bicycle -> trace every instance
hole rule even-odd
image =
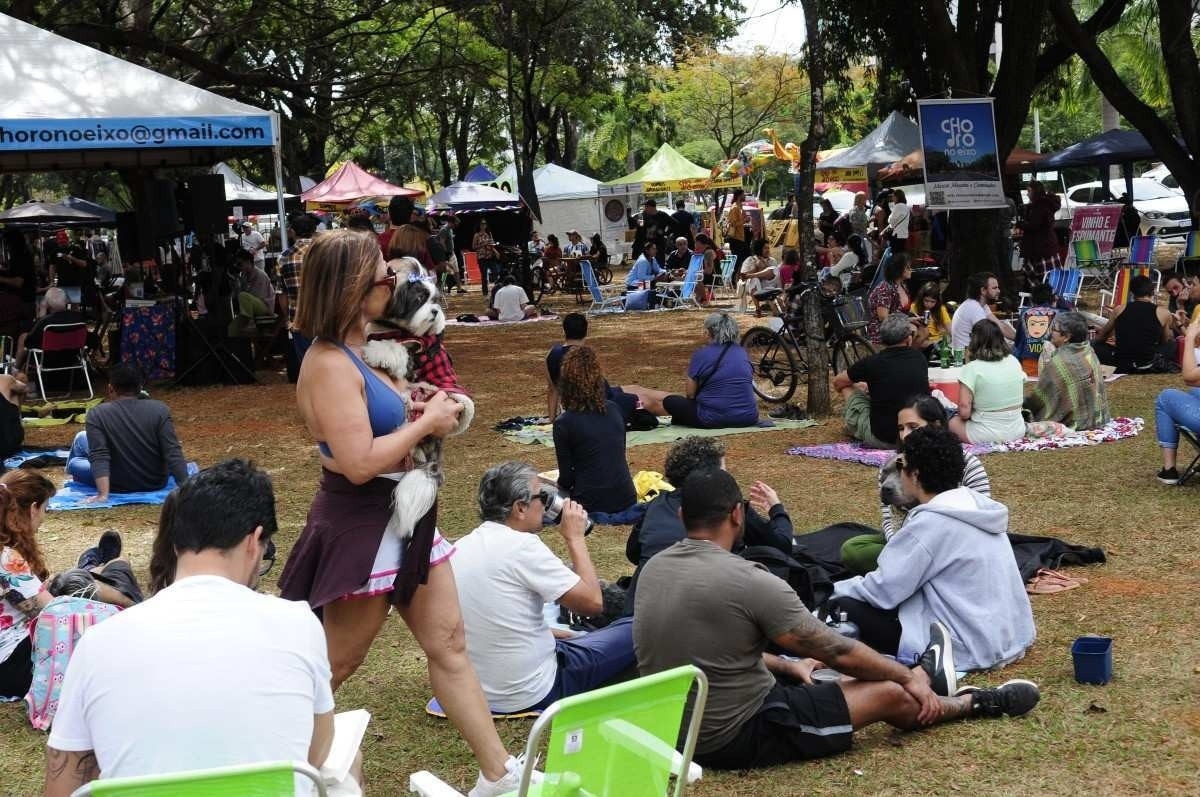
[[[579,271],[570,272],[565,268],[547,270],[540,259],[531,269],[531,292],[535,294],[535,303],[541,301],[542,297],[555,293],[574,294],[579,302],[585,290]],[[610,284],[614,276],[611,269],[606,265],[593,268],[598,284],[605,285]]]
[[[798,309],[794,312],[781,301],[784,290],[772,289],[754,294],[756,300],[774,304],[778,327],[755,326],[742,335],[741,345],[748,353],[753,370],[753,390],[760,398],[771,403],[785,403],[792,397],[800,381],[807,381],[809,370],[807,340],[802,317]],[[875,352],[874,346],[856,331],[867,326],[865,306],[861,296],[851,295],[829,299],[822,297],[822,312],[826,334],[825,341],[830,353],[829,367],[838,373]],[[803,285],[798,295],[797,308],[802,307],[806,294],[818,289],[818,284]]]

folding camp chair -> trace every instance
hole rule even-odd
[[[1102,289],[1100,293],[1100,309],[1101,315],[1118,307],[1124,306],[1131,299],[1129,290],[1132,279],[1138,276],[1150,277],[1155,283],[1155,296],[1161,290],[1161,273],[1156,269],[1144,266],[1133,266],[1131,267],[1123,267],[1117,270],[1111,291]]]
[[[1050,287],[1056,298],[1064,301],[1073,306],[1077,303],[1081,292],[1084,275],[1080,268],[1057,268],[1046,271],[1045,281]]]
[[[1188,466],[1181,473],[1177,485],[1181,486],[1190,478],[1200,472],[1200,440],[1194,432],[1187,428],[1176,424],[1176,428],[1181,440],[1186,440],[1193,448],[1195,455]]]
[[[1122,259],[1118,256],[1110,255],[1106,256],[1101,253],[1097,241],[1092,238],[1072,239],[1071,243],[1074,259],[1074,267],[1081,270],[1083,277],[1094,280],[1104,288],[1111,288],[1114,269],[1119,265]]]
[[[154,775],[96,780],[75,790],[70,797],[210,797],[214,795],[239,795],[243,797],[292,797],[296,792],[294,775],[299,774],[312,781],[314,795],[326,797],[327,791],[318,771],[305,762],[279,761]]]
[[[657,296],[663,305],[669,303],[675,310],[691,305],[699,309],[700,305],[695,296],[697,284],[702,272],[704,258],[702,253],[693,254],[683,282],[659,283]]]
[[[525,751],[525,766],[516,795],[588,795],[592,797],[682,797],[689,782],[699,779],[703,772],[692,760],[708,691],[707,679],[699,668],[688,665],[556,701],[533,724]],[[440,797],[459,794],[426,770],[410,776],[409,790],[424,797]],[[550,729],[542,784],[531,788],[531,780],[542,735]],[[697,688],[681,752],[675,748],[692,684]]]
[[[620,286],[609,286],[607,295],[599,284],[594,271],[590,262],[581,260],[580,266],[584,284],[592,299],[592,303],[588,309],[587,313],[624,312],[625,308],[625,297],[611,292],[616,290],[620,290]]]
[[[728,255],[721,260],[720,268],[721,287],[727,292],[729,296],[733,296],[735,292],[734,268],[736,267],[736,255]]]
[[[72,372],[78,370],[83,372],[88,390],[88,400],[94,396],[87,359],[87,325],[81,321],[76,323],[47,325],[42,332],[41,347],[28,349],[29,359],[27,366],[34,369],[41,397],[49,400],[42,374],[58,372]],[[61,354],[65,365],[46,365],[46,354]],[[66,393],[59,397],[70,396],[74,388],[74,375],[72,374]]]
[[[1193,231],[1187,235],[1184,251],[1176,261],[1176,271],[1184,275],[1192,275],[1200,272],[1200,233]]]

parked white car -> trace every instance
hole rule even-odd
[[[1186,199],[1179,192],[1148,178],[1133,178],[1133,203],[1141,219],[1138,231],[1144,235],[1175,236],[1187,234],[1192,228],[1192,220]],[[1109,180],[1107,191],[1099,180],[1072,186],[1067,189],[1063,206],[1055,218],[1070,219],[1074,207],[1114,201],[1127,191],[1124,179]]]
[[[1160,163],[1141,175],[1142,178],[1151,179],[1166,187],[1174,190],[1179,193],[1183,193],[1177,181],[1164,164]]]

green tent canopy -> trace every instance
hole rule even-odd
[[[642,167],[630,174],[603,184],[600,193],[659,193],[683,191],[708,190],[718,188],[739,187],[742,183],[740,176],[714,181],[710,170],[692,163],[669,144],[664,143],[659,149]],[[603,190],[604,186],[625,188],[623,190]],[[633,187],[640,186],[640,190]]]

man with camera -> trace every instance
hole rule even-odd
[[[553,486],[541,482],[533,465],[510,461],[494,466],[483,475],[477,496],[482,524],[456,543],[454,571],[466,633],[467,651],[492,711],[510,713],[544,708],[560,698],[588,691],[615,679],[635,664],[631,619],[623,619],[582,636],[567,637],[549,628],[543,606],[553,601],[580,615],[599,615],[603,609],[601,588],[586,548],[585,535],[590,529],[586,512],[577,502],[562,499]],[[538,536],[545,522],[557,519],[572,567],[563,563]]]

